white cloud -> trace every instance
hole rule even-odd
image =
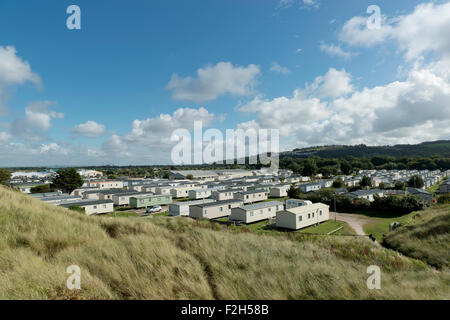
[[[18,56],[15,48],[11,46],[4,47],[0,46],[0,115],[6,115],[8,109],[6,103],[9,97],[8,90],[9,88],[17,85],[21,85],[27,82],[31,82],[39,86],[41,85],[41,79],[36,73],[32,72],[31,68],[28,62],[24,61]]]
[[[5,143],[9,141],[11,139],[11,135],[9,133],[5,132],[0,132],[0,142]]]
[[[239,125],[244,128],[252,127],[257,128],[278,128],[282,136],[291,138],[290,145],[304,146],[311,145],[336,144],[357,144],[361,143],[379,145],[401,143],[416,143],[428,140],[447,139],[450,135],[450,109],[448,105],[450,98],[450,61],[441,61],[423,66],[417,66],[410,71],[406,80],[392,82],[385,85],[354,91],[347,97],[338,97],[328,101],[323,101],[315,97],[321,89],[311,90],[310,86],[303,90],[296,90],[291,98],[281,97],[270,100],[255,100],[250,104],[240,108],[241,111],[256,113],[256,119]],[[342,71],[331,69],[335,79],[337,73],[350,79],[350,75]],[[325,76],[317,78],[325,79]]]
[[[273,62],[271,68],[269,69],[273,72],[281,73],[282,74],[286,75],[292,72],[291,71],[289,68],[285,67],[283,67],[276,62]]]
[[[300,53],[304,50],[301,48],[300,48],[296,50],[296,53]]]
[[[171,139],[172,133],[177,129],[186,129],[190,131],[194,128],[194,121],[201,121],[204,128],[210,126],[213,121],[217,120],[214,115],[204,108],[195,109],[189,108],[179,108],[172,114],[162,114],[158,117],[150,118],[143,120],[134,120],[129,133],[122,135],[114,134],[104,143],[102,147],[104,151],[114,157],[131,157],[131,156],[139,158],[134,160],[138,160],[145,154],[152,155],[152,161],[163,161],[169,164],[170,150],[176,144]]]
[[[42,144],[39,148],[39,153],[42,154],[51,154],[64,155],[68,155],[68,150],[60,146],[59,144],[55,143],[52,143],[48,144]]]
[[[327,44],[323,42],[321,42],[320,46],[320,50],[326,53],[331,56],[335,56],[340,57],[345,59],[349,59],[351,57],[351,53],[343,50],[340,46],[332,44]]]
[[[271,128],[280,129],[281,134],[288,135],[298,123],[306,123],[309,121],[315,121],[328,117],[329,113],[326,109],[326,102],[321,102],[319,98],[306,97],[303,91],[299,90],[295,90],[291,98],[285,97],[279,97],[272,100],[264,100],[259,97],[257,97],[246,105],[240,107],[238,111],[249,113],[257,113],[257,118],[248,123],[240,124],[240,128],[245,129],[250,127],[263,128]]]
[[[377,44],[384,42],[388,39],[392,31],[392,27],[386,22],[386,18],[383,18],[383,21],[379,29],[373,28],[367,28],[367,21],[368,17],[354,17],[347,21],[344,25],[339,35],[339,39],[351,45],[367,47],[372,47]]]
[[[25,109],[25,117],[15,120],[12,124],[11,131],[13,135],[17,136],[26,137],[32,139],[39,139],[50,129],[51,125],[51,119],[61,119],[64,117],[64,113],[59,113],[49,109],[49,107],[55,105],[55,102],[47,101],[31,102]]]
[[[320,98],[335,98],[340,96],[345,95],[353,91],[353,87],[351,83],[351,75],[345,71],[345,69],[340,70],[340,71],[333,68],[330,68],[328,72],[324,76],[320,76],[316,78],[313,85],[317,90],[316,95]]]
[[[450,57],[450,38],[445,30],[450,30],[450,3],[437,4],[431,2],[416,6],[413,12],[407,15],[395,17],[389,20],[384,16],[380,29],[368,29],[366,25],[367,17],[354,17],[345,23],[339,35],[340,40],[355,46],[371,47],[389,40],[396,42],[401,50],[405,52],[406,59],[410,60],[414,59],[427,52],[432,51],[436,52],[446,57]]]
[[[299,4],[300,4],[300,8],[317,8],[319,5],[317,0],[298,0]],[[296,0],[280,0],[278,6],[278,8],[285,9],[289,8],[295,4],[296,2]]]
[[[105,133],[105,126],[94,121],[87,121],[86,123],[80,124],[76,126],[73,130],[74,133],[84,135],[84,136],[93,138],[101,136]]]
[[[191,101],[201,103],[214,100],[223,95],[228,94],[236,96],[242,96],[250,94],[256,82],[256,78],[260,73],[260,67],[255,65],[251,64],[246,67],[238,66],[234,66],[229,62],[220,62],[215,65],[202,68],[197,70],[197,79],[189,77],[183,78],[174,73],[166,89],[172,90],[172,98],[176,100]]]

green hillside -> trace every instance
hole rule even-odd
[[[415,224],[405,226],[397,230],[386,235],[384,242],[388,247],[396,249],[406,255],[425,261],[429,264],[439,268],[450,268],[450,205],[440,206],[440,209],[434,210],[425,220]]]
[[[371,146],[361,145],[349,146],[341,145],[331,146],[313,147],[301,149],[296,149],[291,152],[283,153],[283,156],[293,156],[302,157],[317,156],[323,158],[344,158],[351,156],[359,158],[364,157],[384,156],[397,157],[430,157],[435,156],[450,157],[450,140],[441,140],[443,141],[425,142],[420,144],[410,145],[378,146]]]
[[[156,217],[152,219],[134,218],[89,217],[54,206],[1,187],[0,192],[0,299],[450,299],[449,286],[450,274],[447,269],[435,270],[423,262],[405,257],[393,251],[378,247],[366,239],[357,239],[353,237],[330,237],[300,236],[288,233],[279,236],[259,235],[233,230],[204,221],[196,221],[185,218]],[[369,265],[379,265],[382,271],[382,290],[368,290],[366,286],[367,275],[366,270]],[[66,288],[66,267],[77,264],[81,269],[81,291],[71,291]]]

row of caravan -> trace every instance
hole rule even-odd
[[[197,219],[206,219],[213,220],[228,217],[228,221],[239,221],[248,224],[275,218],[277,227],[286,229],[297,230],[322,223],[329,220],[329,206],[321,203],[312,204],[310,201],[291,199],[286,200],[285,204],[278,201],[262,202],[254,204],[246,205],[239,199],[234,199],[219,201],[211,199],[202,200],[174,203],[169,205],[169,215],[174,216],[188,216]]]

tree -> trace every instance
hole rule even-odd
[[[332,187],[335,188],[344,188],[345,186],[345,185],[344,181],[340,178],[339,178],[334,181],[333,182]]]
[[[300,192],[299,188],[294,185],[296,184],[292,184],[290,188],[291,189],[288,189],[287,193],[289,198],[299,198],[300,194]]]
[[[185,177],[189,180],[194,180],[194,176],[191,174],[189,174]]]
[[[318,172],[318,168],[316,163],[315,160],[311,159],[307,159],[309,160],[306,160],[303,170],[303,175],[308,176],[313,176]]]
[[[366,176],[363,176],[360,182],[360,186],[363,187],[372,187],[372,182],[370,178]]]
[[[42,193],[53,192],[53,189],[47,184],[42,184],[44,185],[39,185],[31,188],[30,191],[33,194],[38,193]]]
[[[378,187],[380,189],[386,189],[386,184],[383,182],[381,182]]]
[[[60,169],[57,173],[57,177],[53,181],[52,188],[56,189],[60,189],[65,192],[70,193],[74,190],[82,186],[83,184],[83,180],[77,172],[75,168],[66,168]]]
[[[0,168],[0,183],[4,183],[9,180],[11,179],[11,173],[8,169]]]
[[[342,172],[346,175],[350,175],[352,173],[353,169],[353,168],[349,161],[345,160],[343,160],[340,165],[340,168]]]
[[[409,179],[407,183],[409,187],[416,188],[422,188],[424,185],[423,179],[420,177],[416,175],[414,175]]]
[[[170,177],[170,172],[166,170],[163,170],[161,173],[161,177],[164,179],[169,179]]]
[[[397,181],[394,186],[394,189],[397,190],[404,190],[406,187],[405,183],[400,181]]]

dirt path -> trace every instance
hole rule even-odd
[[[356,234],[362,236],[366,236],[366,234],[364,231],[363,226],[367,223],[372,221],[370,218],[362,216],[356,214],[338,213],[337,212],[336,220],[345,222],[354,230]],[[331,213],[331,217],[335,218],[336,213]],[[378,241],[373,242],[377,245],[379,245]]]

